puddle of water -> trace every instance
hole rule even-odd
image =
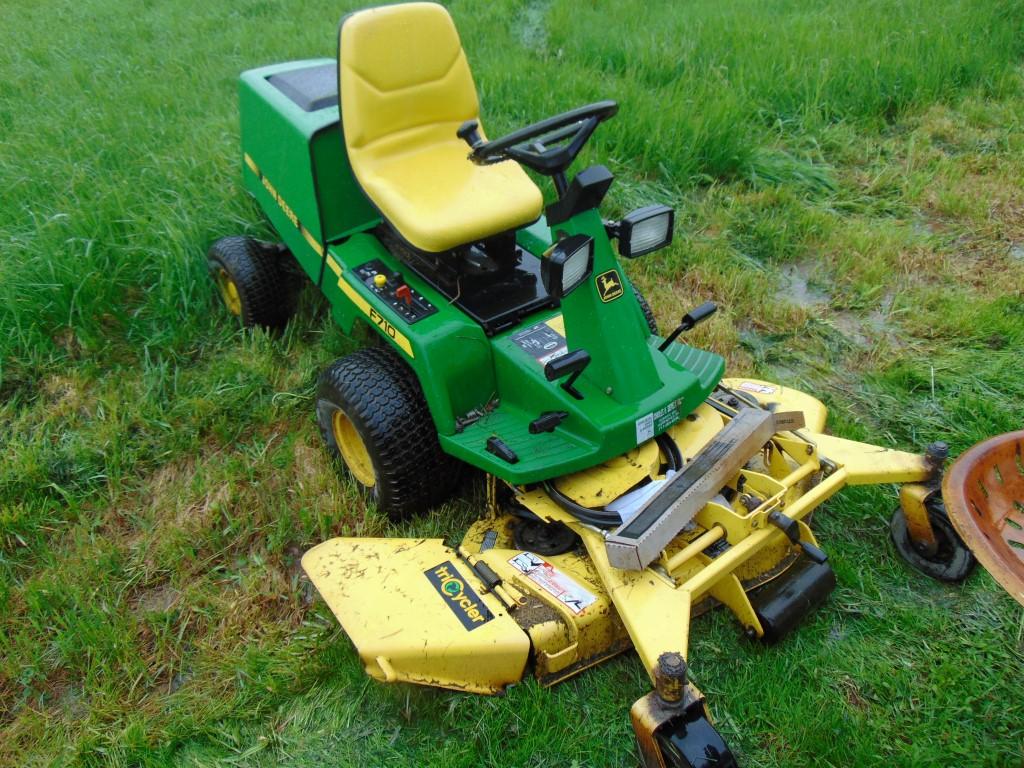
[[[830,294],[818,288],[811,285],[810,280],[815,268],[814,262],[809,260],[785,265],[781,271],[782,282],[775,294],[776,298],[798,306],[807,308],[827,305],[831,299]]]
[[[863,346],[867,346],[873,338],[888,336],[894,332],[890,322],[890,316],[895,297],[893,293],[887,292],[882,298],[878,306],[866,315],[862,317],[853,311],[847,310],[837,312],[832,319],[832,323],[843,335],[856,344]]]
[[[1024,261],[1024,243],[1015,243],[1010,246],[1009,255],[1012,259],[1019,261]]]
[[[835,314],[832,319],[832,323],[841,334],[854,343],[860,346],[867,346],[869,342],[868,336],[865,332],[865,324],[856,314],[851,311],[842,311]]]
[[[548,34],[545,25],[545,18],[550,6],[550,0],[532,0],[521,13],[518,20],[520,41],[526,48],[536,51],[543,51],[547,48]]]

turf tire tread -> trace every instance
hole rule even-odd
[[[631,283],[632,290],[636,299],[639,304],[646,322],[651,334],[656,335],[658,334],[657,320],[650,305],[643,294],[635,285]]]
[[[367,490],[374,498],[380,510],[393,520],[401,520],[424,511],[449,498],[459,478],[460,463],[442,451],[437,432],[419,383],[411,370],[390,347],[365,347],[340,359],[323,371],[319,381],[317,401],[317,418],[321,433],[331,455],[341,462],[341,456],[331,428],[331,415],[338,406],[346,413],[362,437],[373,462],[376,476],[375,487]]]
[[[276,250],[267,244],[246,236],[228,236],[218,240],[211,246],[208,257],[211,275],[218,266],[223,267],[237,287],[241,301],[241,322],[246,328],[259,327],[277,330],[286,324],[292,313],[293,301],[289,283],[278,262]]]

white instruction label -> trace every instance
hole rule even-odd
[[[637,419],[635,423],[636,427],[636,436],[638,446],[654,437],[654,414],[647,414],[649,415]]]
[[[775,387],[755,382],[745,381],[740,384],[740,389],[760,394],[767,395],[775,394],[776,390]]]
[[[673,400],[658,410],[636,420],[635,424],[636,430],[637,445],[644,443],[679,421],[680,417],[679,400]]]
[[[529,552],[521,552],[508,561],[512,565],[528,578],[578,614],[596,601],[596,596],[585,589],[575,581],[539,556]]]

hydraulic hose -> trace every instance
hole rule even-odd
[[[608,512],[603,508],[591,508],[579,504],[560,492],[551,481],[545,481],[544,487],[550,498],[564,510],[568,512],[584,523],[598,527],[607,528],[617,527],[622,521],[618,513]],[[677,471],[682,468],[683,460],[677,445],[666,433],[655,438],[657,445],[665,456],[668,470]]]

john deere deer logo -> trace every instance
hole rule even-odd
[[[602,301],[606,303],[614,300],[620,297],[623,293],[622,281],[616,270],[612,269],[601,274],[595,278],[599,295]]]

